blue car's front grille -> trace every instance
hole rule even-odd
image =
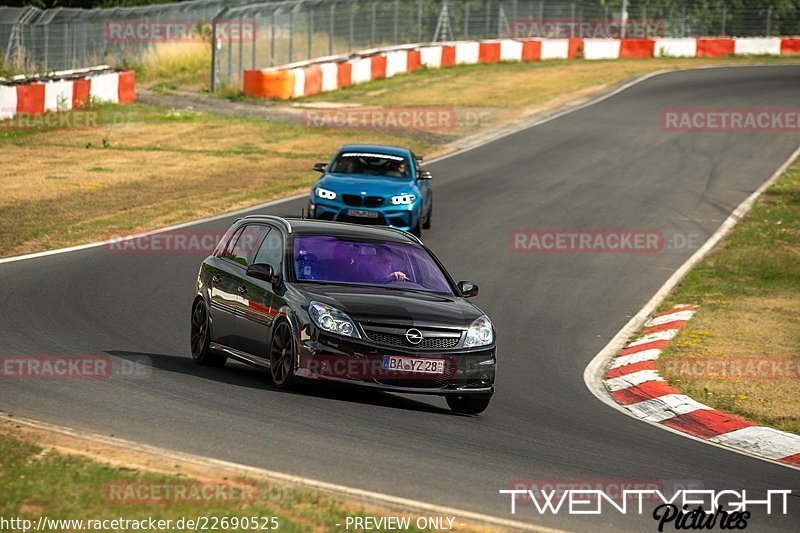
[[[357,195],[345,194],[342,197],[345,204],[349,206],[358,207],[362,206],[362,197]]]
[[[379,196],[368,196],[364,197],[357,195],[347,194],[343,194],[342,198],[345,204],[352,207],[359,207],[364,206],[373,208],[381,206],[384,202],[384,198]]]

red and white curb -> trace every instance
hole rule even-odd
[[[610,362],[605,371],[604,384],[613,398],[634,416],[647,422],[656,423],[701,439],[800,468],[800,436],[767,427],[759,426],[740,417],[714,409],[695,400],[671,387],[656,370],[656,361],[665,348],[696,311],[696,306],[680,305],[656,315],[647,322],[640,337],[628,343]]]

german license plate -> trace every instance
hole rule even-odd
[[[385,355],[383,362],[383,369],[406,372],[438,374],[444,374],[444,359],[427,359],[397,356]]]
[[[366,210],[349,209],[348,212],[349,216],[367,218],[378,218],[379,215],[378,212]]]

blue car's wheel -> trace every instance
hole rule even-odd
[[[422,228],[427,230],[431,228],[432,220],[432,213],[433,209],[432,204],[431,205],[424,223],[423,222]]]

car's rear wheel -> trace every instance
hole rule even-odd
[[[206,305],[202,299],[197,299],[192,309],[190,338],[192,358],[198,364],[219,367],[223,366],[227,360],[227,356],[211,350],[210,345],[211,332],[210,321]]]
[[[483,412],[488,406],[492,397],[492,394],[482,394],[480,395],[450,396],[446,396],[447,403],[451,410],[460,414],[478,414]]]
[[[280,322],[275,329],[270,349],[270,372],[275,386],[282,389],[288,389],[292,387],[294,383],[293,365],[294,363],[294,344],[291,329],[287,322]]]
[[[430,210],[429,208],[428,213],[425,221],[422,226],[423,229],[430,229],[432,224],[432,214],[433,208],[431,204]]]

